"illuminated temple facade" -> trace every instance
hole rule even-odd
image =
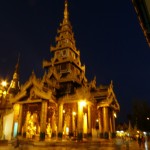
[[[109,138],[113,137],[115,130],[115,117],[120,108],[113,89],[113,84],[111,80],[109,85],[104,85],[96,86],[96,76],[92,81],[88,81],[85,75],[85,66],[81,64],[80,57],[80,51],[76,47],[74,35],[71,24],[69,20],[68,3],[69,2],[65,1],[64,14],[63,20],[58,30],[55,42],[55,46],[51,46],[50,50],[53,56],[50,60],[43,60],[43,68],[45,72],[41,79],[37,78],[33,71],[27,82],[20,87],[19,83],[18,62],[13,77],[13,78],[7,91],[6,97],[7,101],[7,105],[1,107],[1,121],[3,119],[3,124],[0,129],[3,131],[3,135],[6,139],[8,133],[4,130],[7,128],[5,124],[8,119],[11,122],[9,128],[12,128],[11,133],[11,138],[18,135],[28,139],[33,138],[43,140],[46,138],[51,138],[56,137],[60,138],[67,137],[75,138],[79,139],[91,137]],[[8,118],[13,118],[12,121]]]

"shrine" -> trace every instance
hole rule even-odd
[[[4,113],[4,111],[0,110],[1,117],[7,116],[7,114],[11,113],[13,117],[12,123],[10,125],[12,129],[11,134],[12,137],[21,136],[28,139],[34,138],[40,140],[56,137],[61,138],[65,137],[68,138],[76,138],[82,141],[82,138],[86,138],[95,136],[99,138],[112,138],[115,134],[115,118],[120,109],[117,99],[113,90],[113,83],[111,80],[109,85],[96,85],[96,77],[91,81],[89,82],[85,75],[85,71],[86,66],[81,64],[80,57],[80,51],[76,47],[76,43],[71,24],[69,20],[68,2],[66,0],[65,3],[63,20],[59,27],[55,41],[55,45],[50,47],[50,51],[53,57],[48,60],[43,60],[43,68],[45,72],[41,79],[37,78],[33,71],[31,75],[27,81],[20,87],[19,82],[19,72],[18,70],[19,62],[17,62],[16,68],[10,85],[7,90],[7,101],[10,105],[9,113]],[[4,130],[5,126],[3,126],[2,131],[6,138],[6,134]]]

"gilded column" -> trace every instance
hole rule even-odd
[[[40,125],[40,140],[44,140],[45,138],[46,127],[47,115],[47,102],[46,101],[42,101],[41,115],[41,116],[40,120],[41,118]]]
[[[112,127],[112,115],[111,117],[112,114],[110,112],[109,119],[109,129],[110,127],[109,132],[109,139],[113,138],[112,137],[112,135],[113,131],[111,130],[113,130]]]
[[[70,112],[69,117],[69,133],[73,134],[73,122],[72,121],[74,117],[73,118],[72,112]]]
[[[18,124],[18,134],[21,135],[21,130],[22,132],[21,128],[22,130],[22,111],[23,107],[21,103],[20,105],[19,113]]]
[[[98,117],[99,121],[99,132],[102,133],[103,132],[102,125],[102,115],[101,108],[99,108],[98,112],[99,111],[98,113],[99,117],[98,115],[99,119]]]
[[[52,117],[52,126],[51,124],[52,128],[52,137],[56,136],[56,125],[55,116],[55,112],[54,110]]]
[[[112,132],[115,133],[115,121],[114,112],[113,110],[111,115],[112,121]]]
[[[62,137],[62,133],[63,131],[62,127],[63,119],[63,104],[59,104],[59,106],[58,110],[59,108],[58,113],[58,137]]]
[[[91,108],[89,104],[88,107],[88,132],[90,135],[92,131],[91,128]]]
[[[78,132],[78,139],[81,140],[82,140],[83,134],[83,106],[79,101],[78,103],[78,119],[77,126],[78,130],[77,128]]]
[[[72,131],[75,136],[75,129],[76,131],[75,125],[76,113],[74,110],[73,108],[72,117]]]
[[[103,132],[107,134],[107,135],[103,135],[106,136],[106,139],[108,135],[109,129],[109,124],[108,111],[108,107],[104,107],[102,108],[103,110],[103,126],[104,124],[103,128]]]

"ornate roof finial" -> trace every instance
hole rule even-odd
[[[17,65],[16,63],[15,70],[13,76],[13,80],[19,80],[19,66],[20,56],[20,52],[18,55]]]
[[[18,55],[18,59],[17,63],[15,67],[15,72],[18,73],[19,67],[20,56],[20,52]]]
[[[64,15],[64,19],[67,20],[68,20],[69,15],[68,10],[68,0],[65,0],[65,4]]]
[[[110,86],[113,88],[113,80],[111,80]]]

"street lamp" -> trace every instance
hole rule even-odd
[[[4,79],[1,83],[2,87],[6,87],[7,85],[7,81],[5,80]]]
[[[117,118],[117,115],[114,111],[114,117]]]
[[[2,80],[0,84],[0,98],[5,98],[7,93],[7,88],[8,82],[6,80]]]

